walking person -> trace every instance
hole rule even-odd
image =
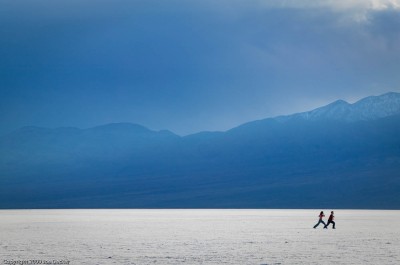
[[[330,223],[334,224],[333,225],[333,229],[335,229],[335,222],[333,221],[334,219],[334,211],[331,211],[331,213],[328,219],[328,223],[323,227],[326,228],[329,226]]]
[[[314,229],[318,227],[321,222],[324,226],[325,227],[326,225],[324,221],[323,222],[322,218],[325,217],[324,213],[325,212],[321,211],[319,216],[319,220],[317,224],[313,227]]]

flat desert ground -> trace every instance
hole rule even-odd
[[[300,210],[189,210],[134,210],[130,209],[116,210],[0,210],[0,264],[60,264],[259,264],[400,264],[400,211],[366,210],[335,210],[336,229],[312,228],[318,219],[319,211],[324,210],[327,218],[331,209]]]

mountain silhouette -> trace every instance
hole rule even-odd
[[[380,96],[367,97],[353,104],[340,100],[311,111],[250,122],[224,132],[204,132],[182,137],[167,131],[152,131],[140,125],[125,123],[110,124],[87,129],[24,127],[10,134],[0,137],[0,208],[347,208],[400,209],[400,93],[388,93]]]

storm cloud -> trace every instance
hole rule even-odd
[[[307,110],[340,98],[351,102],[363,97],[393,91],[400,92],[400,1],[391,0],[349,1],[125,1],[57,1],[44,0],[40,1],[1,1],[0,6],[0,121],[0,132],[4,133],[26,125],[53,127],[64,126],[88,127],[111,122],[136,122],[152,129],[169,129],[182,135],[205,130],[226,130],[247,121]]]

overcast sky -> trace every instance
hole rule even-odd
[[[343,99],[352,102],[369,95],[377,95],[391,91],[400,92],[400,0],[342,0],[320,1],[313,0],[247,1],[222,0],[198,1],[59,0],[27,1],[4,0],[0,2],[0,134],[28,125],[51,127],[70,126],[84,128],[114,122],[129,122],[141,124],[153,130],[168,129],[181,135],[207,130],[226,130],[248,121],[313,109],[337,99]]]

